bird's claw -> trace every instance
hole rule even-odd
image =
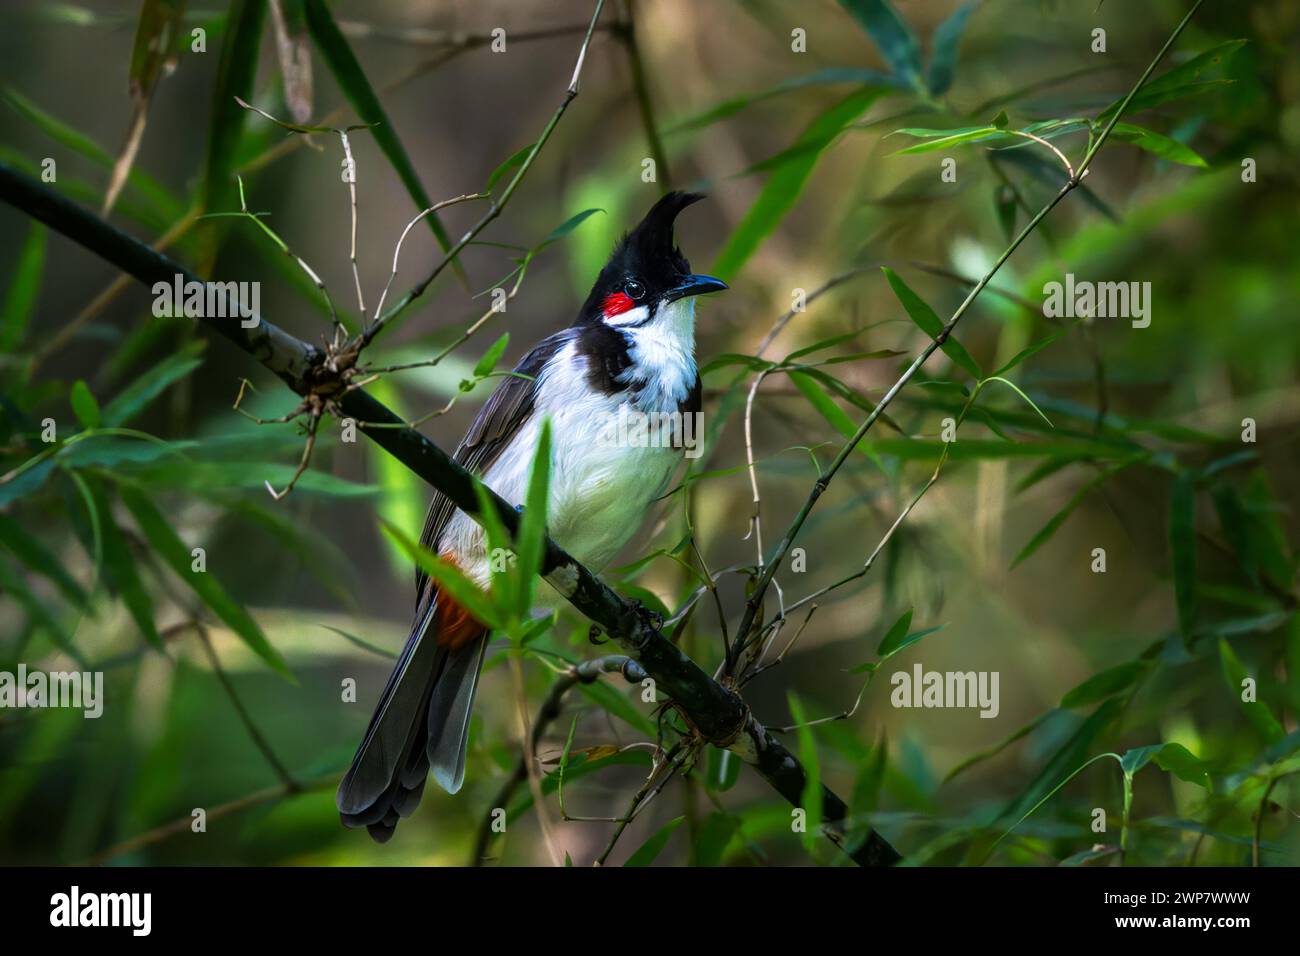
[[[646,606],[642,602],[636,601],[636,612],[642,621],[657,634],[661,633],[664,625],[664,618],[663,614]]]

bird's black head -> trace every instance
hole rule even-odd
[[[727,284],[715,278],[692,274],[689,263],[674,242],[673,224],[680,211],[705,197],[701,194],[672,191],[654,204],[640,223],[617,244],[609,260],[599,275],[582,309],[579,322],[602,323],[617,327],[638,327],[653,321],[661,309],[687,297],[727,289]]]

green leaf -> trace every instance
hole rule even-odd
[[[936,29],[933,36],[931,57],[927,70],[927,85],[931,94],[937,97],[946,92],[951,86],[954,76],[960,40],[965,30],[968,18],[977,5],[973,0],[959,7],[942,22]]]
[[[35,307],[42,283],[48,232],[42,223],[33,221],[14,267],[0,314],[0,352],[14,352],[21,344]]]
[[[1145,661],[1130,661],[1105,670],[1085,680],[1062,697],[1059,707],[1067,709],[1091,705],[1131,686],[1148,670],[1149,666]]]
[[[398,657],[396,653],[343,630],[329,625],[318,625],[325,629],[334,632],[356,646],[373,654],[391,659]]]
[[[893,646],[886,652],[881,655],[883,659],[892,656],[924,638],[943,629],[947,625],[937,625],[905,634],[899,639],[897,646]]]
[[[129,550],[125,537],[114,519],[107,491],[98,479],[86,475],[85,481],[90,493],[90,500],[101,522],[103,571],[111,588],[119,595],[143,636],[151,644],[160,649],[164,646],[155,624],[153,602],[141,582],[135,561]]]
[[[1112,133],[1112,138],[1129,143],[1171,162],[1192,167],[1207,168],[1208,164],[1203,158],[1188,146],[1164,135],[1142,127],[1127,123],[1117,123]]]
[[[111,169],[115,161],[113,156],[94,140],[38,107],[11,87],[4,87],[0,92],[0,98],[20,115],[32,123],[58,144],[105,169]],[[182,214],[182,203],[155,180],[133,168],[127,181],[150,206],[168,221],[173,221]],[[60,189],[67,189],[67,184],[61,171],[59,179]],[[92,201],[98,201],[101,196],[95,196]]]
[[[693,865],[700,867],[715,867],[722,864],[727,847],[741,827],[742,822],[740,818],[728,812],[719,810],[710,814],[700,827],[693,846],[694,856]],[[719,751],[715,748],[710,748],[711,753],[729,754],[731,751]]]
[[[594,214],[604,212],[604,209],[592,207],[583,210],[570,217],[550,232],[534,251],[536,253],[558,240],[571,233],[587,219]]]
[[[69,600],[79,607],[86,607],[87,599],[86,592],[66,570],[63,563],[42,544],[37,538],[30,534],[13,518],[0,513],[0,544],[16,556],[27,568],[47,578],[57,586]]]
[[[280,654],[268,640],[257,623],[244,607],[230,597],[212,573],[194,571],[192,551],[182,540],[144,492],[135,487],[124,484],[119,486],[121,497],[152,547],[180,579],[195,592],[208,608],[229,627],[260,657],[277,672],[292,680],[292,675]]]
[[[1159,750],[1155,757],[1157,765],[1184,781],[1204,787],[1207,791],[1212,788],[1207,764],[1198,758],[1179,743],[1166,743]]]
[[[954,145],[986,139],[997,135],[1001,132],[996,126],[989,125],[947,130],[936,130],[916,128],[902,128],[894,132],[926,139],[926,141],[896,151],[889,155],[910,155],[942,150]]]
[[[806,74],[792,77],[764,90],[743,94],[729,98],[703,111],[669,125],[663,134],[671,135],[705,127],[727,118],[754,104],[797,90],[819,85],[896,86],[900,89],[905,89],[906,85],[894,77],[879,70],[842,67],[831,67]]]
[[[993,186],[993,197],[995,210],[1004,238],[1009,242],[1015,238],[1018,207],[1014,191],[1004,183]]]
[[[428,209],[433,204],[391,122],[347,41],[336,24],[324,0],[305,0],[305,10],[308,27],[317,47],[339,86],[362,122],[370,125],[375,140],[402,182],[418,210]],[[446,253],[451,244],[437,213],[430,213],[425,218],[441,249]],[[464,274],[458,261],[453,264],[463,280]]]
[[[1051,421],[1032,399],[1031,400],[1027,394],[1011,381],[1000,376],[995,375],[983,380],[986,382],[998,382],[1005,385],[1010,388],[1026,402],[1039,416],[1050,427],[1055,427]]]
[[[1284,729],[1274,717],[1265,704],[1257,698],[1252,701],[1243,700],[1244,682],[1251,676],[1234,651],[1226,638],[1219,638],[1219,648],[1222,671],[1230,693],[1238,700],[1242,713],[1270,745],[1276,743],[1286,736]],[[1258,696],[1258,681],[1254,680],[1255,692]]]
[[[918,81],[921,69],[920,49],[916,37],[888,0],[840,0],[841,4],[868,33],[895,74],[914,84]]]
[[[606,682],[598,680],[590,683],[579,683],[579,689],[583,695],[608,713],[628,724],[639,732],[652,738],[656,737],[657,733],[654,721],[631,702],[625,693]]]
[[[790,380],[816,410],[844,437],[850,438],[856,434],[859,424],[840,408],[815,380],[808,373],[791,371],[789,375]],[[873,461],[877,461],[869,443],[863,442],[858,444],[857,451]]]
[[[1083,486],[1027,543],[1017,555],[1010,566],[1013,569],[1033,554],[1055,534],[1073,511],[1078,507],[1091,491],[1098,487],[1128,465],[1131,462],[1121,462],[1106,469]]]
[[[1169,529],[1170,546],[1173,559],[1173,572],[1180,631],[1186,638],[1193,633],[1196,616],[1197,597],[1196,590],[1196,534],[1194,526],[1195,510],[1195,474],[1184,470],[1174,477],[1170,498]]]
[[[1123,705],[1117,698],[1111,698],[1105,702],[1085,720],[1047,762],[1022,793],[1008,805],[999,817],[1020,819],[1043,801],[1086,765],[1098,757],[1088,758],[1087,754],[1092,749],[1093,743],[1119,715]]]
[[[891,288],[914,323],[933,339],[937,339],[945,327],[944,323],[934,311],[889,267],[882,267]],[[979,365],[956,339],[950,336],[940,347],[952,361],[978,380],[983,376]]]
[[[492,569],[492,597],[499,606],[511,608],[516,615],[525,616],[530,609],[518,610],[521,603],[516,596],[520,581],[517,571],[517,556],[514,549],[514,544],[490,496],[487,486],[479,479],[474,486],[479,509],[477,516],[481,521],[486,535],[489,555],[499,555],[507,552],[510,560],[496,565],[500,570]]]
[[[226,26],[218,63],[208,131],[207,149],[198,205],[201,212],[223,212],[233,206],[235,191],[233,172],[247,111],[237,104],[236,97],[249,101],[254,97],[252,91],[259,57],[258,53],[266,6],[265,0],[233,0],[226,15]]]
[[[713,266],[712,272],[725,280],[733,278],[757,249],[765,238],[773,232],[796,202],[820,155],[838,136],[845,126],[862,114],[884,91],[880,88],[868,88],[855,91],[817,116],[802,133],[792,148],[792,157],[772,172],[757,199],[734,231]]]
[[[171,385],[187,376],[202,364],[201,354],[206,346],[201,339],[185,345],[180,352],[165,359],[141,375],[104,407],[102,418],[106,426],[120,426],[130,421]]]
[[[483,190],[486,193],[491,193],[494,187],[507,173],[523,164],[536,145],[529,144],[510,156],[495,168],[490,175]]]
[[[520,519],[516,544],[517,563],[520,585],[518,612],[521,616],[526,616],[533,602],[537,577],[541,570],[545,552],[547,511],[549,496],[551,461],[551,424],[549,418],[544,418],[539,432],[533,465],[531,470],[524,511]]]
[[[1067,329],[1063,329],[1043,339],[1030,345],[1020,351],[1011,360],[995,371],[994,376],[1002,376],[1019,364],[1054,342],[1064,334]]]
[[[1148,763],[1160,750],[1162,744],[1144,746],[1128,750],[1122,756],[1120,762],[1121,767],[1125,774],[1131,776]]]
[[[1104,858],[1120,852],[1119,847],[1099,845],[1095,848],[1079,851],[1060,861],[1059,867],[1074,867],[1083,866],[1095,860]]]
[[[5,561],[0,561],[0,592],[20,605],[27,614],[29,621],[28,630],[34,625],[44,628],[53,643],[84,668],[88,666],[84,658],[72,642],[72,638],[49,609],[46,602],[36,596],[27,586],[21,575],[12,570]],[[24,631],[18,631],[20,647]]]
[[[685,817],[681,816],[669,821],[630,856],[624,864],[625,867],[642,867],[649,866],[660,854],[677,828],[684,822]]]
[[[477,378],[483,378],[493,372],[509,343],[510,337],[508,332],[500,336],[478,361],[473,370],[473,375]]]
[[[383,530],[421,570],[431,578],[458,604],[467,610],[478,620],[493,629],[501,629],[505,622],[489,596],[457,566],[422,546],[398,527],[381,519]]]
[[[800,805],[805,812],[805,830],[801,836],[805,849],[811,852],[817,841],[821,825],[823,792],[820,774],[820,766],[812,728],[808,724],[800,699],[792,690],[788,695],[789,706],[799,743],[799,757],[805,773],[805,782],[800,801]]]
[[[86,429],[94,429],[99,427],[101,420],[101,415],[98,403],[84,380],[78,379],[71,388],[70,395],[70,403],[77,418]]]
[[[1168,71],[1143,86],[1134,96],[1125,111],[1125,115],[1130,115],[1174,99],[1195,95],[1231,82],[1226,79],[1211,79],[1206,74],[1217,71],[1232,55],[1247,42],[1243,38],[1221,44]],[[1123,102],[1122,97],[1110,105],[1097,117],[1096,123],[1104,125],[1116,114]]]
[[[888,630],[877,649],[877,656],[883,658],[896,651],[908,632],[913,616],[913,609],[910,608],[902,614]]]

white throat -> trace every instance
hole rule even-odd
[[[632,364],[620,377],[622,383],[639,383],[643,386],[637,404],[647,411],[675,411],[690,393],[697,376],[694,352],[695,297],[686,297],[658,307],[653,320],[641,326],[627,326],[620,329],[629,340],[629,354]]]

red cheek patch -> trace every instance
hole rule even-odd
[[[603,315],[607,318],[621,314],[633,308],[634,302],[630,296],[623,292],[618,292],[607,295],[603,301],[602,309]]]

